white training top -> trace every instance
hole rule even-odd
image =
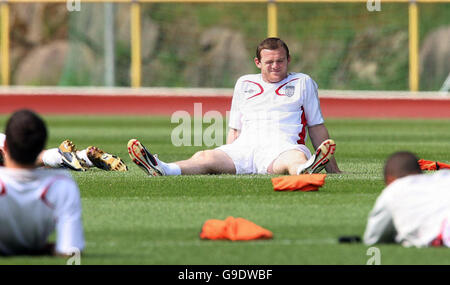
[[[440,170],[433,174],[426,174],[412,175],[398,179],[385,188],[377,200],[373,209],[370,214],[364,236],[364,243],[369,245],[381,242],[390,242],[394,241],[400,243],[404,246],[411,246],[422,247],[429,246],[432,241],[443,231],[443,224],[450,216],[450,170]]]
[[[255,74],[245,75],[239,78],[235,86],[229,120],[229,127],[235,129],[241,130],[240,138],[242,135],[259,143],[259,139],[254,139],[256,135],[266,140],[269,139],[279,138],[294,144],[305,144],[306,136],[306,126],[312,126],[324,123],[324,121],[321,111],[317,88],[317,84],[308,75],[300,73],[289,73],[285,79],[277,83],[268,83],[263,80],[261,74]]]
[[[50,234],[56,229],[56,245],[55,249],[57,253],[73,254],[73,247],[81,251],[84,247],[84,240],[82,222],[80,193],[77,185],[68,172],[64,170],[57,170],[39,169],[29,170],[0,167],[0,252],[4,254],[14,254],[26,251],[39,250],[45,245]]]
[[[4,147],[4,143],[6,139],[6,138],[5,134],[1,133],[0,134],[0,147]]]

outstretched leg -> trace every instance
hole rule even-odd
[[[231,158],[224,152],[220,150],[215,149],[209,150],[200,151],[194,154],[190,159],[176,162],[175,163],[180,167],[182,174],[186,175],[205,174],[236,174],[235,166]]]
[[[172,163],[166,163],[160,160],[149,152],[137,139],[133,139],[128,142],[128,149],[130,157],[136,164],[150,176],[173,175],[188,175],[211,174],[235,174],[236,172],[234,164],[231,158],[223,152],[219,150],[210,150],[200,151],[196,153],[189,159]]]
[[[76,155],[77,150],[74,144],[69,140],[65,140],[60,144],[59,148],[54,148],[42,151],[38,156],[36,164],[39,166],[45,166],[53,168],[66,168],[77,171],[83,171],[87,170],[82,166],[80,159]]]
[[[38,166],[46,166],[52,168],[66,168],[77,171],[84,171],[91,167],[95,167],[109,171],[127,171],[128,169],[124,162],[117,156],[109,154],[98,148],[91,146],[82,150],[77,150],[74,144],[69,140],[64,140],[58,148],[53,148],[42,151],[38,157],[36,162]]]
[[[86,150],[80,151],[80,154],[76,153],[79,158],[82,154],[82,153],[86,153],[86,160],[85,158],[86,163],[90,162],[96,167],[108,171],[128,171],[128,168],[121,158],[115,155],[109,154],[98,148],[94,146],[89,146]]]

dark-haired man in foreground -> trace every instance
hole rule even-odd
[[[378,198],[373,209],[370,214],[364,236],[364,244],[371,245],[377,243],[383,243],[396,242],[406,246],[424,247],[429,246],[450,246],[450,170],[441,170],[431,174],[423,174],[419,166],[417,157],[409,152],[397,152],[389,157],[384,167],[384,178],[387,186]]]
[[[136,139],[131,139],[128,144],[128,149],[131,159],[150,176],[171,175],[215,174],[288,174],[317,173],[325,168],[330,173],[341,173],[333,156],[336,145],[329,137],[320,108],[317,85],[311,77],[302,73],[288,73],[288,66],[291,60],[287,45],[280,38],[267,38],[258,45],[253,63],[262,71],[257,74],[244,75],[237,80],[233,95],[230,115],[229,132],[227,138],[227,144],[214,149],[197,152],[189,159],[172,163],[166,163],[154,156]],[[305,144],[307,131],[316,151],[313,156]]]
[[[6,126],[6,139],[3,146],[5,167],[0,167],[0,255],[30,254],[53,254],[67,256],[84,248],[80,193],[77,185],[68,172],[63,170],[37,168],[35,161],[45,146],[47,135],[47,130],[44,122],[38,115],[28,110],[21,110],[14,113],[9,119]],[[56,245],[48,244],[48,237],[56,228]]]

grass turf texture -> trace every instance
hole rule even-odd
[[[84,173],[72,172],[81,190],[86,247],[80,264],[359,264],[364,265],[371,256],[366,255],[368,247],[361,244],[339,244],[336,239],[343,235],[363,235],[367,216],[383,186],[381,172],[385,158],[391,153],[398,150],[412,150],[421,158],[449,162],[450,136],[448,120],[356,120],[328,119],[326,124],[337,143],[336,157],[342,170],[349,172],[344,175],[328,175],[325,186],[317,192],[274,192],[269,176],[257,175],[236,176],[232,175],[148,178],[129,158],[126,148],[127,139],[137,137],[152,151],[158,153],[163,160],[169,161],[187,158],[203,147],[173,147],[170,141],[171,130],[177,125],[170,123],[169,117],[119,117],[45,116],[49,129],[48,147],[56,147],[62,140],[69,138],[80,148],[95,145],[124,159],[131,170],[126,173],[106,172],[95,168]],[[244,217],[272,231],[275,237],[271,240],[244,242],[216,241],[203,241],[198,238],[202,224],[209,218],[224,219],[228,216]],[[450,250],[429,248],[424,249],[406,248],[396,245],[379,245],[382,264],[447,264],[450,256]],[[20,256],[0,258],[0,264],[65,264],[66,260],[61,258]],[[7,118],[1,115],[0,123],[3,127]]]

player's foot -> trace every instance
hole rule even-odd
[[[76,155],[76,148],[74,144],[69,140],[64,140],[60,145],[58,149],[58,151],[61,155],[62,159],[62,167],[68,168],[77,171],[86,171],[86,169],[82,166],[80,161]]]
[[[109,154],[98,148],[93,146],[89,146],[86,153],[89,160],[98,168],[108,171],[127,171],[128,169],[125,163],[121,159],[121,158],[114,155]]]
[[[304,169],[299,174],[308,174],[319,173],[323,169],[333,156],[335,151],[336,147],[335,141],[331,139],[327,139],[318,147],[315,154],[307,161]]]
[[[159,164],[156,158],[136,139],[131,139],[128,143],[127,148],[128,146],[128,150],[131,160],[136,164],[150,176],[164,176],[165,172]]]

